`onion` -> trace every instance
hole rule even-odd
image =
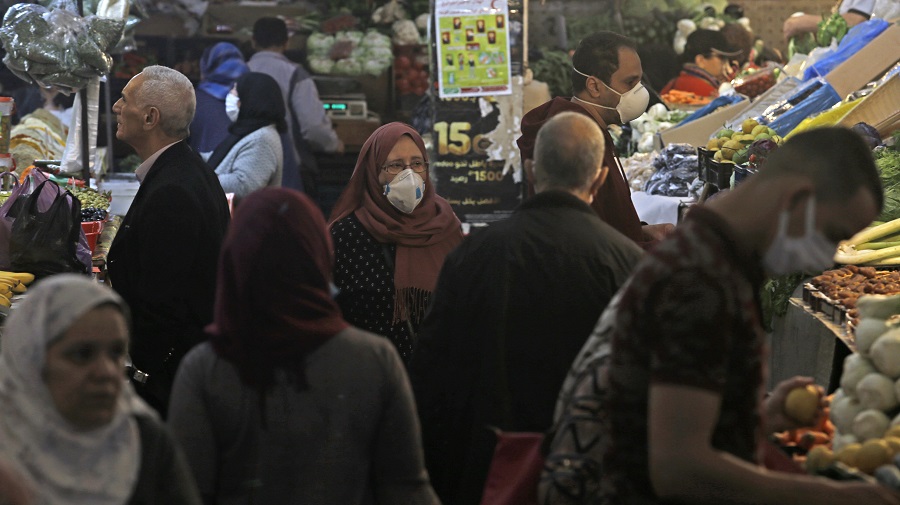
[[[875,409],[883,411],[888,411],[900,405],[894,391],[894,381],[890,378],[884,375],[877,373],[873,373],[865,376],[858,384],[856,390],[860,405],[867,409]]]
[[[890,420],[885,413],[879,410],[871,409],[860,412],[853,421],[853,434],[862,442],[875,438],[881,438],[889,427]]]

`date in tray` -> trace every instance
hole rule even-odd
[[[804,283],[802,293],[802,299],[813,311],[821,314],[828,320],[838,325],[842,325],[849,322],[846,307],[832,300],[810,283]]]

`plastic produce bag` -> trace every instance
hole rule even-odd
[[[882,19],[872,19],[856,26],[851,29],[832,53],[823,57],[804,71],[804,80],[827,75],[833,69],[848,59],[888,28],[890,23]]]
[[[51,181],[45,181],[40,183],[26,199],[18,215],[13,222],[10,235],[9,249],[11,269],[32,273],[39,278],[65,272],[73,272],[86,273],[91,265],[79,257],[79,245],[83,240],[86,247],[86,241],[80,223],[81,206],[79,200],[69,192],[64,190]],[[43,208],[47,201],[51,201],[48,207]]]
[[[764,112],[762,117],[756,120],[761,124],[765,124],[774,130],[781,136],[785,136],[795,128],[805,119],[819,112],[826,110],[842,100],[833,87],[822,78],[818,78],[805,83],[795,90],[793,94],[786,99],[770,107]]]
[[[100,176],[99,164],[89,162],[95,161],[99,118],[99,94],[100,82],[98,78],[94,78],[86,85],[85,92],[77,94],[73,103],[72,122],[68,131],[65,147],[61,161],[61,171],[65,173],[81,173],[85,165],[83,158],[82,145],[82,139],[86,129],[88,136],[88,164],[94,177]],[[87,129],[83,125],[81,108],[83,95],[87,95]]]
[[[696,149],[688,144],[670,144],[654,159],[653,164],[656,171],[649,179],[644,187],[645,192],[652,195],[657,195],[685,197],[690,195],[690,188],[699,175],[698,170],[698,159]]]
[[[15,74],[27,82],[33,82],[45,88],[55,87],[66,93],[83,88],[91,78],[109,73],[113,61],[108,53],[121,39],[125,24],[124,20],[95,16],[81,17],[67,9],[48,9],[40,5],[20,3],[10,7],[3,19],[3,25],[0,29],[0,40],[7,52],[2,62]]]
[[[838,121],[860,104],[863,98],[858,98],[835,106],[828,110],[817,115],[811,116],[805,119],[784,138],[785,141],[797,134],[811,129],[836,125]]]

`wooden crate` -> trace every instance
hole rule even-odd
[[[807,14],[830,15],[833,7],[837,4],[837,0],[748,0],[742,3],[744,10],[745,16],[749,18],[755,35],[763,39],[767,46],[778,48],[786,57],[787,43],[783,38],[782,26],[785,20],[795,12],[801,11]]]

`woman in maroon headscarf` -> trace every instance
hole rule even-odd
[[[236,210],[220,256],[213,323],[207,329],[211,340],[196,347],[182,361],[173,387],[168,422],[185,453],[207,504],[261,503],[337,505],[375,503],[437,504],[424,467],[419,427],[408,379],[397,353],[383,338],[347,325],[331,295],[331,243],[322,213],[304,194],[286,188],[264,188],[247,196]]]
[[[447,201],[437,195],[429,179],[427,154],[421,136],[407,124],[393,122],[378,128],[364,144],[349,183],[335,205],[330,221],[336,256],[335,282],[340,292],[336,298],[347,321],[359,327],[387,337],[397,347],[404,362],[408,363],[414,350],[415,337],[446,255],[462,241],[461,225]]]

